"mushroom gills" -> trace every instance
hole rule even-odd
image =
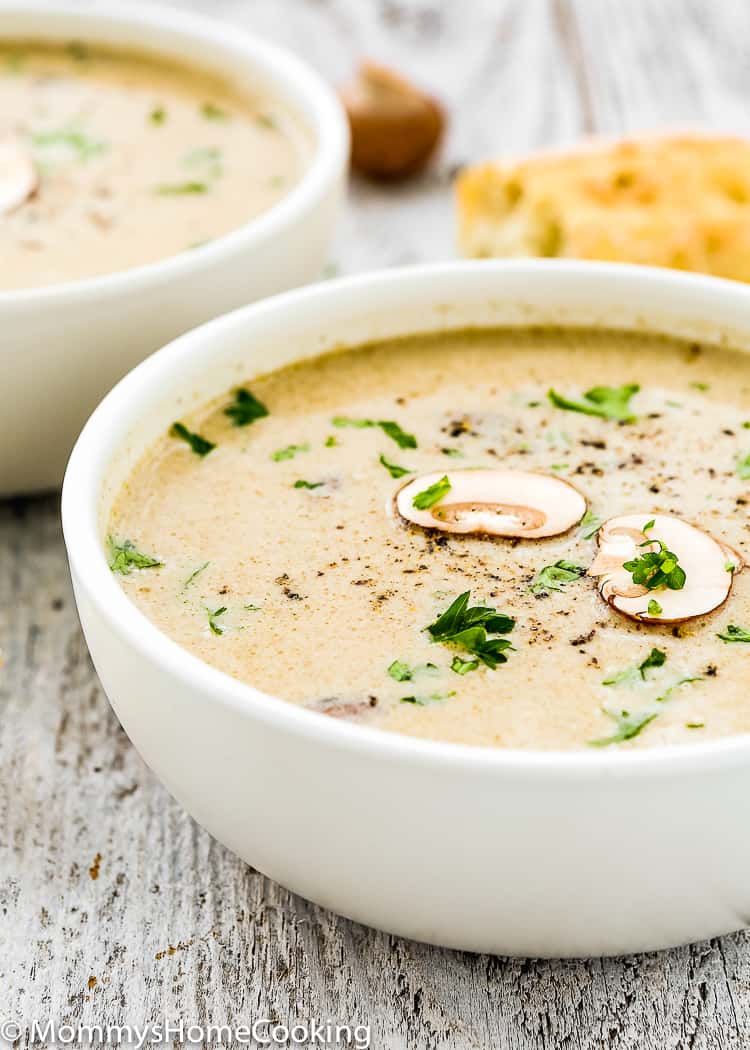
[[[676,623],[707,614],[722,605],[730,593],[734,576],[743,568],[743,560],[735,551],[700,528],[673,515],[646,512],[615,517],[606,521],[597,534],[599,551],[587,573],[597,578],[600,596],[619,612],[635,620],[648,623]],[[671,589],[665,586],[651,589],[633,581],[633,573],[623,567],[625,563],[660,548],[658,541],[677,556],[679,566],[685,571],[685,583],[680,589]],[[649,611],[654,602],[660,612]],[[652,521],[653,525],[644,532],[644,527]]]
[[[478,469],[451,470],[447,475],[435,473],[412,479],[398,491],[395,501],[396,512],[407,522],[425,528],[460,534],[472,534],[535,539],[558,535],[567,531],[581,520],[586,511],[586,501],[580,492],[567,482],[552,476],[512,470]],[[414,506],[415,497],[440,481],[446,475],[451,487],[430,508],[420,509]]]
[[[0,138],[0,216],[10,213],[23,204],[38,187],[38,174],[28,149],[15,135]]]

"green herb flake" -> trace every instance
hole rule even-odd
[[[175,196],[198,195],[207,193],[209,188],[206,182],[198,181],[185,181],[185,182],[173,184],[163,184],[157,187],[156,192],[162,196]]]
[[[548,398],[555,407],[588,415],[628,423],[635,422],[636,418],[630,407],[630,400],[640,389],[639,384],[627,384],[620,387],[597,386],[583,393],[583,400],[578,401],[564,397],[551,388],[548,392]]]
[[[379,461],[388,471],[392,478],[397,479],[409,474],[413,473],[413,471],[407,468],[399,466],[388,461],[383,454],[379,457]]]
[[[137,550],[134,544],[128,539],[117,542],[111,535],[106,538],[109,556],[109,566],[111,571],[123,575],[129,575],[135,569],[157,568],[163,565],[160,560]]]
[[[223,634],[225,629],[217,622],[218,618],[227,612],[227,607],[221,607],[213,611],[207,609],[209,627],[212,633],[219,636]]]
[[[243,427],[269,415],[267,407],[246,388],[239,388],[234,391],[234,401],[224,409],[224,415],[231,419],[234,426]]]
[[[442,500],[451,488],[451,482],[446,474],[435,483],[413,497],[412,503],[415,508],[419,510],[425,510],[430,508]]]
[[[204,570],[209,566],[209,562],[207,561],[197,568],[188,576],[183,585],[183,590],[186,590]]]
[[[402,697],[400,702],[419,706],[425,706],[434,702],[439,702],[450,698],[456,695],[456,691],[451,691],[443,694],[436,693],[425,696],[413,696]]]
[[[649,600],[647,608],[647,612],[649,616],[659,616],[662,614],[663,610],[662,606],[653,598]]]
[[[324,443],[324,447],[329,448],[335,447],[338,445],[338,441],[334,435],[329,435]]]
[[[45,131],[34,133],[31,137],[32,148],[39,149],[62,147],[74,154],[81,162],[86,162],[104,153],[109,149],[109,145],[105,141],[92,138],[79,129],[72,127]]]
[[[666,653],[653,647],[648,656],[637,666],[628,668],[603,681],[605,686],[613,686],[631,682],[645,681],[649,670],[663,666],[667,658]]]
[[[149,114],[149,122],[155,126],[160,126],[164,125],[167,119],[167,110],[161,105],[153,108]]]
[[[310,448],[309,442],[297,445],[293,444],[281,449],[277,450],[271,454],[270,458],[275,462],[290,460],[300,453],[308,452]]]
[[[331,420],[332,424],[339,428],[349,427],[361,429],[378,427],[402,449],[417,447],[417,441],[413,434],[406,433],[395,421],[378,421],[367,419],[356,419],[348,417],[338,416]]]
[[[697,381],[693,381],[689,383],[690,387],[695,390],[701,392],[707,392],[710,388],[710,384],[703,382]]]
[[[586,573],[586,568],[563,559],[540,570],[530,585],[529,589],[532,594],[540,594],[563,590],[565,584],[578,579]]]
[[[657,545],[659,549],[645,553],[624,563],[623,568],[632,575],[634,584],[645,587],[649,590],[664,588],[679,590],[685,587],[686,577],[685,572],[678,562],[678,556],[669,550],[662,541],[648,537],[640,547]],[[644,534],[654,528],[655,523],[653,519],[642,528]]]
[[[705,722],[685,722],[685,728],[693,730],[696,729],[701,729],[705,727]]]
[[[717,637],[726,643],[750,643],[750,631],[737,625],[729,624],[724,632],[717,634]]]
[[[451,447],[444,447],[440,450],[443,455],[453,458],[463,458],[464,454],[460,449]]]
[[[256,122],[262,127],[268,130],[275,130],[277,127],[277,122],[271,115],[264,113],[260,113],[256,115]]]
[[[213,181],[221,177],[223,173],[222,151],[216,147],[199,147],[189,151],[183,158],[182,163],[183,167],[190,169],[198,176],[207,180]]]
[[[604,523],[604,519],[595,515],[591,511],[587,511],[580,523],[579,532],[580,537],[584,539],[592,539],[598,532]]]
[[[178,421],[172,424],[169,432],[171,436],[185,441],[196,455],[203,457],[216,448],[216,444],[196,433],[189,430],[183,423]]]
[[[648,712],[637,715],[632,715],[625,710],[616,715],[604,709],[604,713],[616,722],[616,729],[610,736],[589,741],[589,746],[596,747],[602,747],[627,741],[635,737],[659,715],[655,712]]]
[[[228,119],[228,113],[213,102],[208,101],[202,104],[200,110],[201,114],[205,119],[213,121],[224,121]]]
[[[512,648],[511,643],[504,639],[490,639],[487,634],[508,634],[513,628],[516,622],[513,618],[488,607],[469,607],[470,590],[462,594],[430,625],[426,629],[434,642],[449,645],[454,645],[467,651],[476,657],[492,669],[508,661],[504,651]]]
[[[387,668],[387,674],[397,682],[410,681],[416,676],[423,673],[430,674],[435,674],[439,672],[439,668],[435,664],[430,662],[412,667],[402,661],[394,660],[391,665]]]
[[[742,480],[750,480],[750,453],[746,454],[746,455],[739,457],[736,462],[735,471],[736,475]]]
[[[293,488],[300,489],[313,490],[323,486],[325,482],[310,482],[303,479],[299,479],[294,482]]]
[[[608,737],[589,741],[589,746],[600,747],[623,742],[636,736],[658,716],[659,712],[652,709],[635,715],[624,710],[617,714],[602,708],[603,713],[617,722],[617,728],[614,734]],[[663,695],[656,698],[655,703],[662,704],[668,700],[675,691],[683,685],[702,680],[701,676],[689,676],[679,680],[669,687]],[[660,651],[652,649],[651,660]],[[664,654],[659,655],[665,658],[661,660],[662,664],[666,658]]]
[[[394,660],[387,669],[387,674],[397,682],[410,681],[413,675],[412,669],[405,662]]]
[[[456,654],[453,659],[451,665],[451,670],[462,676],[479,668],[479,659],[470,660],[466,660]]]

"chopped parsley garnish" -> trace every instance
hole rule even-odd
[[[267,129],[274,129],[278,126],[275,120],[271,115],[264,113],[260,113],[256,115],[256,122],[263,127]]]
[[[259,419],[270,415],[267,407],[246,388],[238,388],[234,393],[234,401],[224,409],[224,414],[231,419],[234,426],[240,427],[248,425]]]
[[[462,458],[464,454],[460,449],[451,447],[442,447],[441,450],[442,454],[452,458]]]
[[[651,669],[663,666],[667,658],[666,653],[653,647],[650,653],[638,666],[628,668],[605,680],[603,684],[609,686],[622,684],[632,682],[645,681],[647,677],[647,671]]]
[[[456,654],[453,659],[451,665],[451,670],[460,675],[464,675],[479,668],[479,659],[470,660],[466,660]]]
[[[580,566],[572,562],[563,559],[540,570],[530,585],[529,590],[534,594],[548,593],[552,591],[562,591],[565,584],[573,581],[584,575],[586,571],[585,567]]]
[[[592,539],[598,532],[604,523],[604,519],[596,516],[591,511],[587,511],[580,523],[579,532],[582,539]]]
[[[183,585],[183,590],[187,589],[195,580],[207,567],[210,563],[206,561],[188,576]]]
[[[334,435],[329,435],[323,445],[327,448],[335,447],[338,445],[338,441]]]
[[[293,459],[297,454],[309,451],[310,447],[309,443],[304,443],[299,445],[290,445],[284,448],[277,450],[271,454],[271,458],[274,462],[278,462]]]
[[[548,398],[555,407],[602,418],[624,422],[634,422],[636,418],[629,405],[631,399],[640,389],[639,384],[627,384],[620,387],[597,386],[583,393],[583,400],[578,401],[564,397],[551,388],[548,392]]]
[[[411,667],[404,662],[395,659],[387,669],[387,674],[397,682],[410,681],[419,673],[425,673],[434,674],[438,672],[438,667],[434,664],[429,662],[423,665],[418,665]]]
[[[694,381],[689,383],[690,387],[700,392],[707,392],[710,388],[710,384],[703,382],[698,381]]]
[[[184,157],[182,163],[185,168],[191,169],[200,176],[210,181],[220,178],[223,173],[222,151],[216,147],[199,147],[189,151]]]
[[[718,638],[727,643],[750,643],[750,631],[737,625],[729,624],[724,632],[716,634]]]
[[[412,696],[402,697],[400,702],[420,706],[424,706],[430,703],[445,700],[456,695],[455,691],[451,691],[443,694],[436,693],[425,696]]]
[[[204,118],[208,120],[221,121],[228,119],[228,113],[212,102],[204,102],[201,107],[201,113]]]
[[[414,436],[403,431],[401,427],[394,421],[379,421],[378,425],[384,433],[394,441],[401,449],[410,448],[417,448],[417,442]]]
[[[155,126],[161,126],[166,122],[167,116],[166,109],[162,106],[157,106],[150,111],[149,118],[150,123]]]
[[[616,722],[615,732],[610,736],[589,741],[589,746],[596,747],[601,747],[626,741],[634,738],[651,722],[658,716],[658,712],[647,712],[639,714],[631,714],[627,711],[621,711],[618,715],[603,709],[605,713]]]
[[[414,472],[412,470],[392,463],[387,460],[384,455],[379,456],[379,461],[388,471],[392,478],[397,479]]]
[[[638,714],[633,714],[625,710],[614,713],[602,707],[603,713],[616,721],[617,725],[615,732],[611,736],[589,741],[589,746],[600,747],[622,742],[629,740],[636,736],[651,722],[658,716],[659,711],[651,709]],[[702,680],[700,676],[693,676],[680,679],[667,689],[663,695],[656,698],[654,703],[661,704],[667,701],[675,690],[686,684]],[[653,650],[652,654],[657,651]]]
[[[170,435],[185,441],[196,455],[203,457],[216,448],[215,444],[199,434],[191,431],[181,422],[175,422],[170,429]]]
[[[417,447],[417,441],[414,436],[403,431],[399,424],[393,421],[379,421],[367,419],[355,419],[348,417],[336,416],[331,421],[333,425],[340,428],[351,427],[360,429],[378,427],[402,449]]]
[[[323,486],[325,482],[310,482],[303,479],[295,480],[293,487],[296,489],[302,489],[313,490]]]
[[[513,647],[506,639],[490,639],[487,634],[505,634],[510,632],[516,624],[514,619],[491,608],[485,607],[469,607],[470,591],[466,591],[457,598],[437,620],[426,628],[434,642],[449,645],[454,645],[465,650],[475,656],[492,669],[507,661],[504,651]]]
[[[744,456],[737,459],[735,470],[737,476],[742,480],[746,480],[750,479],[750,452]]]
[[[624,563],[623,568],[632,575],[633,582],[650,590],[666,587],[672,590],[680,590],[685,586],[686,574],[678,562],[678,556],[667,549],[664,543],[657,539],[648,538],[639,547],[658,545],[658,550],[645,553]],[[654,519],[642,527],[644,534],[655,526]]]
[[[171,196],[194,195],[203,194],[207,193],[209,188],[206,182],[198,181],[185,181],[185,182],[174,184],[163,184],[158,187],[156,191],[160,196]]]
[[[110,535],[107,539],[107,543],[109,555],[109,566],[112,571],[124,575],[129,575],[133,569],[140,569],[161,567],[163,563],[156,558],[138,551],[132,542],[128,539],[118,542]]]
[[[452,486],[447,475],[444,476],[426,489],[416,494],[413,498],[412,503],[415,508],[421,510],[425,510],[430,508],[440,501],[450,490]]]
[[[43,149],[49,147],[63,147],[76,155],[79,160],[85,162],[106,152],[109,147],[106,142],[92,138],[76,128],[65,128],[61,129],[34,133],[31,137],[32,147]]]
[[[222,615],[227,612],[227,607],[221,607],[213,611],[207,609],[209,627],[212,633],[216,635],[222,635],[224,632],[224,628],[218,624],[217,619]]]
[[[689,729],[701,729],[705,727],[705,723],[701,722],[685,722],[685,727]]]
[[[647,608],[647,612],[649,616],[659,616],[662,614],[663,610],[662,606],[653,598],[649,600]]]

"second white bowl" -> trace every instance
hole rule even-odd
[[[348,126],[340,103],[319,76],[289,53],[231,26],[167,9],[141,8],[133,4],[82,9],[52,0],[0,1],[0,38],[89,41],[148,52],[220,70],[241,86],[258,86],[286,102],[312,132],[316,146],[301,182],[271,210],[204,247],[136,268],[86,280],[0,294],[0,497],[58,486],[70,449],[87,415],[117,379],[155,349],[184,331],[229,309],[316,278],[320,274],[332,238],[348,162]]]

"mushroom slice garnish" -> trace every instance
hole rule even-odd
[[[724,603],[731,589],[734,575],[743,568],[743,560],[736,552],[701,529],[673,515],[646,513],[619,516],[606,521],[597,534],[599,550],[588,574],[598,578],[598,588],[603,599],[620,612],[633,619],[648,623],[675,623],[707,614]],[[664,586],[651,589],[634,581],[632,573],[623,564],[660,549],[660,543],[677,557],[678,564],[685,574],[684,585],[677,590]]]
[[[408,482],[396,495],[395,506],[399,516],[413,525],[453,533],[536,539],[562,534],[578,523],[586,512],[586,500],[576,488],[559,478],[536,473],[498,469],[465,469],[424,475]],[[414,500],[432,486],[438,485],[446,477],[451,485],[431,506],[421,509]]]
[[[17,136],[0,137],[0,216],[10,213],[25,202],[38,187],[38,175],[29,151]]]

